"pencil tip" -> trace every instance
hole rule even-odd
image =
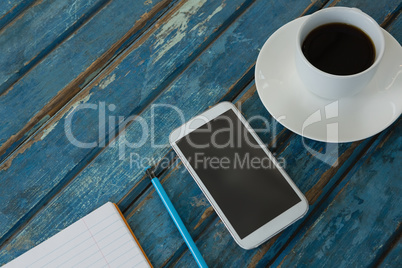
[[[152,179],[156,177],[151,167],[149,166],[147,166],[145,170],[145,172],[149,178],[149,179],[153,180]]]

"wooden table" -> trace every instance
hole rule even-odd
[[[148,164],[158,166],[156,172],[210,267],[281,266],[329,267],[402,266],[401,220],[402,170],[402,127],[400,119],[379,134],[361,141],[336,145],[337,154],[328,153],[326,163],[310,154],[304,144],[317,151],[325,150],[327,143],[306,140],[277,124],[260,102],[254,83],[254,69],[257,56],[266,39],[276,30],[289,21],[328,6],[355,6],[369,14],[401,43],[402,37],[401,0],[373,1],[344,0],[338,1],[252,1],[246,0],[218,1],[142,0],[10,0],[0,2],[0,114],[1,118],[0,143],[0,263],[4,264],[35,246],[108,201],[117,203],[154,266],[195,266],[195,262],[150,183],[145,177],[143,167]],[[267,120],[253,120],[252,127],[271,129],[274,124],[277,131],[260,132],[261,138],[276,155],[286,161],[286,171],[310,201],[310,210],[306,216],[268,242],[253,250],[242,250],[234,241],[189,174],[168,145],[168,134],[183,121],[173,106],[183,111],[185,121],[221,101],[230,101],[240,105],[246,119],[258,115]]]

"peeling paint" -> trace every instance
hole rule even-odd
[[[316,218],[316,220],[313,224],[309,229],[314,229],[317,224],[323,219],[324,215],[325,214],[321,214],[317,220]]]
[[[207,208],[201,216],[200,219],[197,223],[194,228],[194,230],[198,228],[205,220],[206,219],[213,214],[214,210],[211,206]]]
[[[77,10],[78,10],[77,6],[77,2],[75,0],[70,6],[69,10],[68,11],[68,12],[70,16],[71,17],[75,19],[73,20],[77,20]]]
[[[159,32],[156,36],[157,41],[154,45],[155,50],[161,47],[158,51],[153,61],[153,63],[157,62],[162,56],[178,43],[184,38],[186,34],[185,32],[188,27],[188,23],[191,18],[206,2],[206,0],[202,0],[200,1],[196,0],[192,0],[185,3],[180,10],[177,11],[167,23],[163,25]],[[167,37],[174,32],[174,36],[168,39]]]
[[[99,86],[99,88],[103,89],[105,88],[114,81],[115,81],[116,75],[117,74],[112,74],[114,75],[109,76],[103,80],[102,81]]]
[[[267,242],[259,247],[259,249],[253,257],[247,266],[247,268],[256,267],[259,262],[262,258],[268,251],[270,249],[277,239],[279,235],[276,235]]]
[[[193,202],[191,203],[196,207],[204,206],[208,206],[209,204],[206,200],[205,198],[201,198],[201,199],[197,197],[192,197],[193,201],[192,199]]]
[[[67,115],[66,117],[69,117],[72,112],[74,111],[77,106],[83,103],[86,103],[90,98],[92,94],[91,92],[90,94],[89,94],[82,99],[73,104],[70,108],[70,110]]]
[[[200,36],[204,34],[207,27],[204,25],[211,20],[211,18],[221,11],[225,6],[227,4],[223,3],[215,9],[212,14],[209,15],[205,20],[193,27],[190,31],[190,32],[194,31],[198,29],[198,35]]]
[[[23,136],[28,137],[29,137],[34,133],[43,125],[45,125],[45,123],[49,120],[50,120],[51,117],[48,115],[46,115],[33,127]]]
[[[1,97],[3,97],[9,93],[13,88],[15,86],[12,86],[10,87],[1,93],[0,94]]]
[[[215,233],[213,237],[215,240],[219,239],[220,240],[224,239],[224,234],[223,236],[222,232],[219,232],[219,231]]]
[[[56,127],[59,122],[60,121],[57,121],[48,128],[44,130],[42,135],[41,140],[42,140]]]
[[[215,9],[215,10],[212,14],[207,17],[206,21],[208,21],[219,12],[221,11],[226,4],[224,3],[222,3],[219,7]]]

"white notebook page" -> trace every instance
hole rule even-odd
[[[122,218],[118,210],[113,203],[109,202],[71,225],[62,231],[37,246],[4,266],[2,266],[7,268],[14,267],[150,267],[148,262],[142,251]]]

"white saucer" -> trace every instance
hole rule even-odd
[[[389,33],[384,30],[385,41],[386,45],[384,56],[374,77],[365,89],[353,96],[340,99],[336,101],[323,99],[310,92],[303,84],[297,72],[294,60],[295,56],[296,33],[302,22],[308,17],[306,16],[288,23],[276,31],[266,42],[261,50],[256,63],[255,76],[256,86],[260,99],[271,115],[285,127],[298,134],[311,139],[327,142],[350,142],[360,140],[379,133],[393,123],[400,116],[402,109],[402,47]]]

